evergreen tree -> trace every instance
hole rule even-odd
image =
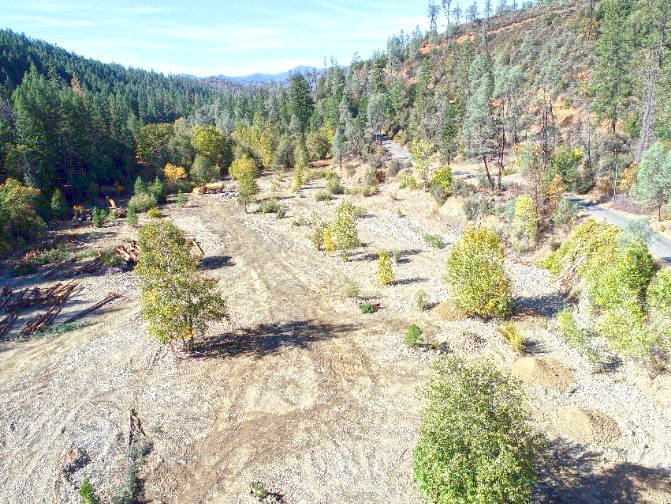
[[[671,203],[671,150],[666,146],[660,143],[656,143],[643,154],[640,169],[637,175],[636,184],[633,189],[633,193],[637,199],[644,203],[656,206],[658,211],[658,217],[661,222],[661,209],[664,204]]]
[[[630,19],[634,0],[604,0],[601,4],[602,19],[599,36],[595,49],[596,61],[592,77],[592,87],[595,97],[594,108],[601,117],[608,120],[612,131],[615,132],[616,124],[622,113],[629,105],[633,92],[634,81],[632,73],[631,63],[634,55],[633,51],[632,30]]]

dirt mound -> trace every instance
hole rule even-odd
[[[429,311],[429,315],[433,318],[438,320],[450,322],[465,319],[465,314],[451,301],[446,301],[439,304],[434,307]]]
[[[513,365],[511,371],[512,375],[526,383],[561,390],[566,390],[575,384],[575,378],[573,372],[558,361],[550,358],[525,357],[517,360]]]
[[[621,432],[616,422],[608,416],[596,410],[590,408],[574,406],[569,406],[560,409],[558,417],[555,423],[555,428],[563,435],[571,439],[579,442],[603,444],[611,442],[615,440],[621,436]]]

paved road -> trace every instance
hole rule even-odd
[[[609,223],[624,230],[631,219],[614,211],[592,202],[585,201],[575,196],[569,194],[567,197],[576,203],[582,211],[598,219],[602,219]],[[653,233],[652,237],[648,243],[651,254],[667,264],[671,264],[671,239],[667,238],[659,233]],[[402,161],[412,161],[412,157],[408,151],[394,142],[386,136],[382,136],[382,144],[390,153],[394,157]],[[477,178],[473,173],[456,170],[453,170],[453,175],[463,178]]]

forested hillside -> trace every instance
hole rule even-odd
[[[671,107],[665,98],[671,85],[671,6],[665,0],[549,0],[537,5],[500,2],[495,16],[489,1],[484,13],[444,0],[441,5],[429,1],[428,30],[390,36],[385,51],[377,51],[369,60],[354,59],[346,69],[333,60],[318,78],[293,74],[288,85],[238,87],[234,84],[169,76],[89,60],[10,31],[0,31],[0,174],[39,189],[46,204],[58,188],[70,203],[96,200],[115,182],[129,188],[140,167],[146,175],[163,177],[165,163],[183,166],[195,184],[221,177],[235,157],[251,157],[260,169],[297,166],[296,182],[300,186],[301,168],[307,160],[333,156],[338,163],[346,156],[357,156],[377,164],[376,136],[384,130],[410,146],[418,160],[437,152],[445,165],[466,158],[481,164],[486,182],[497,189],[505,171],[520,167],[540,187],[560,176],[563,189],[585,192],[598,185],[603,193],[629,192],[644,153],[655,141],[671,138]],[[661,210],[670,192],[653,174],[642,173],[638,199]]]

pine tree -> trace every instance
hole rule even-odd
[[[629,105],[633,92],[634,81],[631,63],[634,57],[634,46],[632,38],[632,27],[630,23],[630,16],[635,0],[604,0],[601,4],[602,19],[599,36],[595,49],[596,57],[596,63],[592,76],[592,87],[595,97],[594,108],[601,117],[608,120],[612,131],[615,132],[617,122],[623,111]]]

